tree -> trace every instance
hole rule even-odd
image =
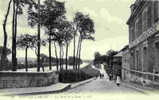
[[[71,22],[67,21],[64,21],[63,24],[64,29],[63,27],[64,39],[64,41],[66,46],[66,50],[65,54],[66,54],[65,58],[66,68],[67,71],[68,67],[68,47],[70,42],[73,38],[73,36],[75,32],[75,31]]]
[[[41,64],[43,72],[45,71],[44,66],[44,61],[45,63],[48,58],[48,56],[42,53],[41,55],[40,53],[41,63]]]
[[[43,26],[44,27],[48,29],[46,30],[49,30],[48,34],[50,39],[49,40],[49,54],[51,60],[51,36],[52,35],[56,37],[58,36],[52,32],[52,29],[56,27],[53,26],[56,26],[56,23],[54,22],[58,16],[60,16],[64,14],[65,13],[65,9],[64,4],[63,2],[59,2],[54,0],[45,0],[44,3],[44,5],[40,5],[40,1],[39,1],[37,6],[34,6],[35,10],[35,11],[32,9],[28,9],[29,17],[28,15],[29,25],[34,26],[37,24],[38,24],[38,40],[40,41],[40,29],[39,27]],[[40,51],[39,47],[40,48],[39,44],[41,43],[38,43],[38,57],[39,55]],[[50,59],[50,63],[49,65],[51,70],[51,61]],[[38,58],[38,63],[39,61],[39,56]],[[39,71],[39,66],[37,70]]]
[[[53,43],[54,41],[54,46],[55,50],[54,48],[56,59],[56,66],[58,72],[59,70],[59,61],[58,56],[56,43],[58,42],[58,37],[57,36],[53,36],[52,39]],[[58,34],[58,30],[56,29],[54,29],[54,34]]]
[[[36,56],[38,56],[38,45],[37,45],[39,41],[38,38],[38,36],[37,35],[33,35],[33,48],[30,49],[34,49]],[[47,40],[43,39],[41,39],[40,44],[42,46],[46,46]]]
[[[84,39],[93,40],[94,40],[94,36],[93,38],[92,34],[95,33],[94,28],[94,23],[92,19],[87,15],[82,14],[84,13],[78,12],[75,14],[74,22],[76,23],[76,28],[80,34],[79,37],[78,41],[77,54],[77,58],[78,56],[80,60],[81,52],[82,42]],[[80,67],[80,64],[78,64],[78,71]]]
[[[34,39],[33,44],[34,42],[33,47],[34,51],[35,49],[35,53],[38,59],[39,54],[38,56],[38,50],[39,52],[38,46],[39,40],[37,35],[34,35],[33,37]],[[40,46],[46,46],[47,40],[43,39],[40,39]],[[41,61],[40,63],[41,60],[40,58],[39,63],[40,65],[38,66],[42,67],[43,72],[44,70],[44,65],[43,67]],[[41,58],[41,56],[39,57]],[[41,55],[41,54],[40,53],[40,55]],[[37,61],[38,63],[38,60]],[[39,70],[40,72],[40,69]],[[37,69],[37,71],[38,71],[38,70]]]
[[[50,38],[55,37],[57,37],[57,35],[54,31],[54,28],[55,30],[57,24],[56,19],[59,17],[64,15],[65,13],[64,3],[52,0],[46,0],[44,3],[44,8],[42,12],[44,14],[42,14],[45,18],[44,23],[43,21],[43,26],[47,28],[48,32],[47,33],[49,37],[49,59],[50,57],[49,63],[49,67],[51,71],[51,45],[52,39]]]
[[[4,36],[3,47],[1,55],[1,62],[0,66],[1,64],[0,70],[3,70],[4,65],[6,65],[7,57],[7,49],[6,51],[7,47],[7,39],[8,37],[6,29],[6,25],[8,18],[8,17],[10,10],[12,0],[10,0],[8,4],[7,12],[5,16],[5,18],[3,24],[3,30]],[[2,60],[2,58],[3,58],[3,59]]]
[[[28,59],[27,61],[28,50],[29,48],[34,49],[36,56],[38,56],[38,49],[37,45],[38,43],[38,39],[37,35],[33,35],[26,34],[19,36],[17,42],[18,49],[19,48],[25,49],[25,62],[26,68],[25,66],[26,70],[27,72],[28,70]],[[40,42],[42,46],[46,46],[46,40],[43,39],[42,38]],[[44,72],[44,69],[42,65],[43,70]]]
[[[75,57],[76,51],[76,40],[77,30],[79,29],[77,29],[75,21],[74,20],[73,27],[75,31],[73,37],[74,35],[73,40],[73,68],[75,71],[76,67],[76,55]]]
[[[12,71],[16,71],[17,62],[16,53],[16,24],[15,24],[17,20],[16,19],[17,14],[16,13],[16,5],[15,0],[13,0],[13,13],[12,26],[12,64],[13,68],[12,66]]]
[[[106,54],[108,56],[112,56],[117,54],[118,52],[119,51],[109,50],[108,50]]]
[[[11,54],[11,50],[8,48],[6,48],[6,55],[7,55]],[[0,47],[0,54],[1,56],[3,52],[3,48],[5,47],[1,46]]]
[[[65,57],[66,61],[66,71],[68,68],[68,49],[70,41],[73,39],[74,30],[72,30],[71,26],[70,28],[66,33],[65,44],[66,42],[66,59]],[[69,34],[69,32],[70,32],[70,33]],[[72,33],[73,33],[73,34],[72,35]]]
[[[40,3],[40,0],[38,0],[38,3],[34,3],[34,6],[32,6],[29,8],[28,9],[28,21],[30,22],[28,22],[31,27],[35,26],[36,24],[37,26],[37,40],[38,38],[37,45],[37,70],[39,73],[40,69],[40,52],[41,40],[41,36],[40,38],[41,34],[40,30],[42,22],[41,11],[41,7],[42,7]]]
[[[94,55],[94,64],[96,64],[100,62],[99,59],[100,61],[101,54],[99,52],[95,52]]]
[[[63,45],[67,46],[66,47],[66,50],[65,55],[66,53],[65,58],[66,56],[65,60],[66,66],[66,71],[68,68],[68,47],[70,42],[73,38],[74,32],[75,32],[72,22],[66,21],[68,20],[64,17],[60,17],[58,21],[59,23],[58,27],[59,31],[58,37],[59,35],[58,41],[60,48],[61,53],[62,51],[62,55],[60,54],[63,60]]]
[[[56,41],[54,41],[55,52],[56,60],[56,66],[58,72],[59,70],[59,63],[58,56],[57,52]]]
[[[5,63],[6,63],[5,66],[7,66],[8,62],[9,62],[7,57],[10,53],[11,55],[11,50],[8,48],[5,49],[6,54]],[[4,55],[3,54],[3,51],[4,47],[2,46],[0,46],[0,56]],[[0,70],[6,69],[4,67],[0,67]],[[2,58],[0,58],[0,62],[1,62],[5,59]]]
[[[13,0],[13,12],[12,27],[12,64],[13,68],[12,66],[12,71],[16,71],[17,62],[16,51],[16,43],[17,29],[17,16],[23,14],[23,12],[22,8],[24,5],[25,4],[29,4],[29,6],[30,8],[33,2],[33,0]]]
[[[94,57],[95,59],[100,57],[102,55],[98,52],[95,52]]]
[[[25,68],[27,72],[28,70],[28,58],[27,60],[28,52],[28,48],[34,48],[34,41],[35,37],[31,35],[27,34],[26,34],[19,36],[17,42],[17,46],[20,48],[25,49]]]

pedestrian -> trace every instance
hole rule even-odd
[[[118,86],[120,86],[120,76],[117,75],[116,84]]]
[[[109,77],[110,82],[112,79],[112,74],[110,72]]]

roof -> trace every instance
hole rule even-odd
[[[120,52],[117,54],[113,56],[116,57],[122,57],[122,54],[124,53]]]
[[[129,45],[124,46],[121,50],[122,51],[128,50],[129,49]]]

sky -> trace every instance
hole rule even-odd
[[[60,1],[64,1],[67,13],[66,14],[68,20],[72,20],[74,16],[77,11],[83,12],[85,14],[89,14],[89,15],[93,20],[95,24],[95,32],[94,37],[95,35],[95,41],[92,41],[84,40],[82,46],[82,53],[81,55],[82,59],[94,59],[94,54],[95,52],[99,52],[102,54],[106,54],[107,51],[111,49],[119,51],[121,49],[126,45],[128,44],[128,27],[126,23],[130,15],[130,5],[135,1],[133,0],[57,0]],[[27,23],[27,13],[24,7],[24,15],[18,16],[18,31],[17,35],[22,34],[28,33],[31,34],[36,34],[37,32],[36,27],[34,28],[29,27]],[[0,0],[0,45],[4,44],[3,43],[3,28],[2,26],[7,7],[9,0]],[[11,48],[11,31],[12,23],[11,25],[12,17],[12,9],[11,9],[9,17],[7,24],[7,31],[9,35],[8,43],[7,47]],[[17,53],[17,57],[23,57],[26,55],[25,54],[24,50],[18,48]],[[40,52],[47,54],[48,56],[48,47],[42,47]],[[28,56],[31,57],[36,57],[34,52],[33,50],[29,50],[29,52]],[[73,48],[73,44],[71,42],[69,50],[69,55],[72,55]],[[54,56],[54,48],[52,48],[52,52],[53,52],[52,56]],[[46,35],[43,35],[44,32],[42,28],[42,37]]]

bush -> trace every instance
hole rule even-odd
[[[76,82],[83,81],[87,79],[91,78],[91,76],[87,74],[82,71],[77,72],[79,71],[69,70],[65,71],[67,70],[62,70],[64,71],[60,71],[59,74],[59,81],[65,83],[71,83]]]

